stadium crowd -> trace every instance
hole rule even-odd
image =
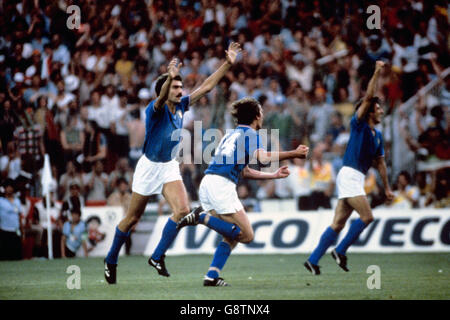
[[[442,77],[443,70],[448,69],[449,9],[447,1],[378,1],[381,11],[381,29],[369,29],[366,24],[370,15],[365,11],[372,1],[216,0],[151,0],[71,1],[15,0],[0,2],[0,157],[1,178],[7,188],[13,184],[21,204],[23,233],[32,234],[41,242],[47,227],[40,183],[44,154],[49,154],[53,171],[52,203],[54,228],[64,235],[65,223],[74,223],[71,216],[85,206],[94,204],[127,205],[134,166],[140,156],[145,134],[145,107],[154,97],[154,80],[163,73],[171,57],[178,57],[185,65],[181,70],[185,94],[189,93],[218,67],[230,39],[239,42],[244,49],[237,64],[215,88],[185,115],[183,126],[193,133],[196,121],[202,121],[202,129],[215,128],[223,132],[235,125],[228,110],[234,100],[247,96],[259,99],[264,111],[266,129],[279,129],[279,141],[270,141],[269,148],[290,149],[301,143],[310,146],[310,158],[289,163],[291,174],[288,179],[271,181],[242,181],[237,189],[246,209],[260,211],[260,199],[295,198],[299,211],[330,207],[335,194],[334,179],[340,167],[349,135],[349,122],[354,110],[354,103],[363,95],[376,60],[383,59],[390,65],[383,71],[377,95],[382,99],[386,117],[381,125],[388,164],[393,136],[401,135],[420,161],[437,160],[445,165],[429,171],[408,167],[390,180],[395,183],[396,199],[389,206],[401,208],[449,207],[450,76]],[[181,163],[182,175],[191,200],[196,202],[198,186],[207,164]],[[392,123],[394,110],[431,81],[440,78],[437,93],[421,95],[413,111],[402,115],[400,123]],[[373,208],[384,203],[381,182],[375,172],[370,171],[366,178],[366,190]],[[69,28],[67,6],[78,5],[81,13],[79,26]],[[10,232],[20,225],[3,217],[6,211],[1,209],[0,231]],[[205,148],[205,144],[192,141],[193,148]],[[4,199],[11,196],[4,187]],[[70,251],[70,244],[59,251]]]

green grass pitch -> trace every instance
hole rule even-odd
[[[147,258],[143,256],[120,257],[118,272],[118,284],[108,286],[103,279],[103,260],[99,258],[58,259],[53,261],[39,260],[0,262],[0,300],[23,299],[102,299],[196,300],[269,300],[364,299],[402,300],[407,299],[450,299],[450,253],[358,254],[349,254],[349,273],[340,270],[328,253],[320,262],[322,269],[322,276],[311,276],[302,265],[308,255],[239,255],[231,256],[221,275],[233,286],[213,288],[202,286],[203,276],[211,260],[210,255],[167,256],[166,264],[171,275],[170,279],[158,276],[155,270],[147,265]],[[79,265],[81,277],[81,289],[67,289],[67,279],[72,275],[65,272],[70,265]],[[366,272],[369,265],[378,265],[381,272],[381,289],[367,289],[367,280],[372,274]]]

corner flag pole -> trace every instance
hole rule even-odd
[[[48,225],[47,229],[48,235],[47,239],[48,241],[48,259],[53,260],[52,235],[52,229],[50,213],[50,187],[52,179],[50,165],[49,155],[45,153],[44,164],[41,180],[43,194],[46,198],[47,221],[47,225]]]

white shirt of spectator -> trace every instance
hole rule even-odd
[[[48,227],[47,216],[47,210],[43,203],[44,200],[45,202],[45,198],[35,204],[35,206],[39,213],[39,217],[40,225],[45,229],[49,228]],[[55,221],[58,219],[61,208],[61,204],[57,202],[49,209],[50,214],[50,218],[54,220],[52,223],[52,228],[53,230],[56,226]]]
[[[128,114],[129,111],[128,108],[121,108],[119,107],[113,111],[113,118],[112,122],[116,123],[115,124],[116,132],[117,135],[126,136],[128,135],[128,128],[126,124],[129,121]],[[124,117],[126,118],[122,120],[123,116]]]
[[[286,178],[290,189],[296,197],[305,196],[311,193],[310,183],[311,185],[311,174],[308,167],[308,164],[305,164],[305,166],[301,167],[293,165],[289,165],[289,169],[291,174]]]
[[[289,64],[288,64],[286,68],[286,73],[289,79],[290,80],[294,80],[298,82],[301,86],[303,90],[307,92],[311,91],[312,87],[312,79],[314,71],[313,66],[309,65],[304,66],[302,70],[300,70],[293,65]]]
[[[7,177],[14,180],[15,179],[20,175],[21,167],[21,159],[19,158],[15,158],[10,161],[8,156],[7,155],[0,157],[0,171],[4,171],[8,168],[8,163],[10,163],[8,172]]]
[[[63,98],[57,101],[56,104],[57,105],[59,109],[63,109],[71,102],[75,99],[75,95],[69,92],[65,92]]]
[[[116,95],[115,95],[112,97],[111,98],[105,94],[101,96],[100,104],[109,107],[109,110],[112,112],[119,108],[120,101],[118,96]]]
[[[94,182],[93,187],[89,192],[87,196],[87,201],[102,201],[106,200],[106,188],[103,182],[103,180],[108,180],[108,176],[105,172],[101,173],[101,178],[97,176],[94,178]],[[88,173],[83,176],[83,183],[85,186],[89,184],[92,178],[92,172]]]
[[[411,202],[402,195],[401,196],[400,191],[396,190],[398,191],[394,191],[394,193],[395,197],[391,206],[390,207],[398,209],[409,209],[413,208]],[[410,197],[415,201],[418,201],[420,197],[420,193],[418,188],[415,186],[408,185],[405,189],[406,194]]]
[[[394,50],[393,65],[403,69],[403,71],[408,73],[416,71],[418,68],[418,61],[419,57],[418,52],[416,47],[414,46],[403,47],[395,43],[393,46]],[[407,61],[406,65],[402,68],[402,57]]]
[[[110,127],[111,117],[111,112],[109,108],[105,105],[102,105],[97,107],[91,106],[88,107],[88,120],[92,120],[96,122],[100,128],[107,129]]]

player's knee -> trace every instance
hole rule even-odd
[[[178,221],[185,216],[190,213],[190,208],[186,205],[187,206],[182,206],[174,211],[174,218]]]
[[[241,232],[240,241],[241,243],[248,244],[252,242],[254,238],[254,233],[252,232],[243,232],[242,234]]]
[[[334,222],[331,226],[332,229],[337,233],[339,233],[345,226],[345,221],[336,221],[338,222]]]
[[[361,220],[367,225],[368,225],[372,222],[373,222],[374,219],[372,215],[370,215],[366,217],[361,217]]]
[[[130,215],[128,216],[127,216],[126,220],[127,224],[127,227],[130,228],[137,224],[139,221],[139,217],[135,215]]]

